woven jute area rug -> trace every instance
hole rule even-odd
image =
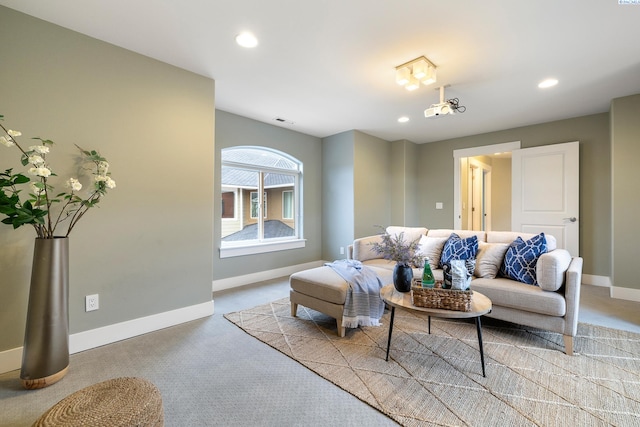
[[[561,335],[483,318],[483,336],[487,378],[482,376],[476,328],[473,322],[432,318],[431,334],[427,334],[427,318],[404,310],[396,309],[389,362],[385,361],[389,316],[387,310],[382,320],[383,326],[348,329],[345,338],[337,337],[335,320],[318,312],[299,306],[297,317],[290,317],[290,301],[286,298],[272,303],[224,315],[227,319],[251,335],[295,360],[403,425],[410,426],[608,426],[640,426],[640,334],[581,324],[574,342],[575,356],[564,355]]]

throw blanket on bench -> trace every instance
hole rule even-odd
[[[383,286],[382,282],[375,272],[357,260],[340,260],[324,264],[330,267],[344,279],[348,284],[349,288],[347,291],[343,314],[342,327],[351,328],[356,328],[359,326],[381,326],[379,321],[383,314],[385,305],[380,296],[380,290]]]

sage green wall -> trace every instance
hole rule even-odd
[[[491,207],[492,211],[492,230],[511,230],[511,159],[495,158],[492,161],[492,171],[491,173],[492,187]]]
[[[322,212],[323,248],[322,252],[324,260],[332,261],[338,259],[343,259],[347,257],[347,249],[354,239],[354,144],[354,131],[349,131],[322,139]],[[340,247],[344,247],[345,253],[340,254]]]
[[[616,287],[640,289],[640,283],[635,265],[638,248],[638,239],[640,235],[640,223],[638,219],[638,212],[640,208],[640,198],[638,194],[638,159],[640,159],[640,94],[613,100],[611,106],[611,127],[612,157],[611,168],[613,173],[612,184],[612,209],[613,271],[612,281]]]
[[[574,141],[580,141],[580,254],[584,259],[584,273],[601,276],[611,275],[611,193],[611,161],[608,112],[587,116],[460,138],[420,145],[421,164],[430,164],[429,168],[420,168],[420,182],[429,183],[431,190],[421,199],[421,222],[432,228],[449,228],[453,226],[453,150],[516,141],[521,141],[522,148]],[[444,202],[444,210],[434,210],[437,201]]]
[[[380,229],[375,226],[390,226],[391,215],[390,202],[391,177],[390,168],[391,144],[387,141],[363,133],[358,131],[354,131],[354,199],[355,205],[354,212],[355,222],[354,226],[355,238],[367,236],[379,233]]]
[[[410,141],[404,140],[391,142],[391,161],[390,165],[391,187],[390,193],[391,203],[391,216],[389,225],[418,226],[418,204],[419,192],[428,190],[424,188],[419,189],[417,181],[418,175],[418,155],[417,157],[418,146]]]
[[[70,236],[70,332],[75,333],[171,310],[211,301],[214,125],[214,81],[0,6],[0,113],[5,116],[4,124],[23,133],[23,142],[36,135],[56,141],[48,160],[61,179],[66,179],[73,171],[74,142],[88,149],[98,149],[109,161],[117,187],[80,221]],[[0,352],[22,346],[26,313],[31,262],[35,233],[29,226],[16,230],[0,223],[0,290]],[[21,170],[17,149],[0,146],[0,168]],[[100,294],[100,310],[84,313],[84,296]]]
[[[268,147],[287,153],[303,163],[303,181],[302,186],[303,196],[305,248],[220,259],[219,253],[221,234],[220,225],[221,211],[221,203],[214,203],[214,232],[215,252],[213,258],[213,276],[216,280],[274,269],[314,261],[321,259],[322,241],[321,229],[322,215],[322,146],[321,139],[226,112],[216,109],[216,151],[215,182],[220,183],[220,150],[228,147],[244,145]],[[216,201],[221,200],[221,188],[216,184],[213,194]]]

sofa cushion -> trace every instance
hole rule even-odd
[[[541,233],[526,241],[519,236],[507,249],[500,272],[502,276],[524,283],[531,285],[537,285],[536,274],[536,267],[538,259],[542,253],[546,253],[546,242],[544,233]]]
[[[547,291],[556,291],[561,288],[564,283],[565,274],[571,262],[572,258],[569,252],[563,249],[557,249],[541,255],[538,260],[536,267],[536,273],[538,285],[543,289]]]
[[[325,266],[318,267],[298,272],[291,275],[289,280],[291,288],[296,292],[336,304],[344,304],[348,288],[348,283],[337,273],[331,267]]]
[[[436,237],[422,236],[419,242],[418,253],[425,257],[429,259],[430,266],[432,270],[433,270],[439,267],[441,254],[445,243],[448,237]]]
[[[511,231],[488,231],[486,237],[486,243],[505,243],[510,244],[518,238],[516,237],[520,237],[524,240],[528,240],[538,235],[534,233],[527,233]],[[557,249],[557,243],[555,237],[552,235],[545,233],[545,237],[547,245],[547,251],[551,251]]]
[[[449,238],[452,233],[456,234],[462,238],[468,238],[474,236],[478,237],[478,241],[486,241],[486,233],[483,231],[463,230],[444,229],[429,229],[426,236],[433,237],[442,237]]]
[[[504,243],[493,243],[479,242],[478,251],[476,258],[476,264],[474,274],[476,277],[492,279],[496,277],[503,262],[504,256],[510,244]]]
[[[539,287],[517,282],[510,279],[502,278],[489,279],[481,278],[474,278],[471,283],[471,289],[481,293],[488,297],[494,306],[500,306],[553,316],[564,316],[566,313],[566,302],[563,295],[557,292],[552,292],[546,291]]]
[[[375,259],[371,259],[363,261],[363,264],[369,267],[374,267],[382,269],[391,270],[393,270],[396,264],[396,262],[391,260],[387,260],[382,258],[373,258]]]
[[[365,237],[363,238],[355,239],[353,243],[353,259],[363,262],[368,260],[382,258],[373,248],[373,243],[377,242],[380,243],[383,241],[380,235],[375,235],[373,236]]]
[[[403,239],[407,242],[411,242],[419,240],[422,236],[427,234],[428,229],[424,227],[415,227],[393,226],[388,226],[385,231],[392,236],[397,238],[403,232]]]
[[[442,269],[442,266],[448,263],[452,260],[458,260],[475,259],[478,248],[478,239],[476,235],[466,238],[461,238],[457,233],[452,233],[445,243],[442,252],[439,265]]]

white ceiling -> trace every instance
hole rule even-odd
[[[81,0],[0,0],[0,4],[216,80],[216,108],[319,137],[354,129],[391,141],[405,138],[418,144],[608,111],[611,99],[640,93],[640,5],[619,5],[617,0],[458,0]],[[438,66],[438,83],[409,92],[394,83],[395,67],[423,54]],[[449,85],[444,98],[458,98],[466,113],[425,119],[422,111],[440,100],[436,86]],[[235,45],[234,37],[243,30],[251,30],[259,39],[259,47],[249,50]],[[556,77],[560,82],[555,88],[540,90],[536,84],[547,77]],[[399,124],[396,119],[404,115],[411,117],[409,123]],[[294,124],[275,122],[277,116]]]

